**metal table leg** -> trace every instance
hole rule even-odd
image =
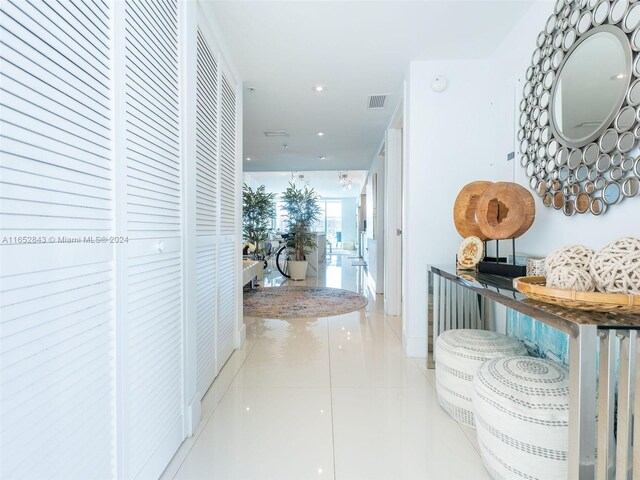
[[[633,451],[633,480],[640,480],[640,365],[640,336],[636,331],[635,364],[635,379],[634,424],[633,436],[634,440]]]
[[[600,368],[598,390],[598,458],[596,465],[596,479],[601,480],[609,480],[611,474],[610,467],[614,465],[616,444],[613,429],[613,414],[615,406],[616,371],[616,330],[603,330],[597,333],[600,338]]]
[[[569,400],[570,405],[569,416],[569,447],[568,458],[569,480],[587,480],[595,478],[595,466],[594,462],[595,446],[596,380],[596,359],[597,327],[592,325],[575,325],[569,336],[570,373]]]
[[[603,330],[598,333],[600,340],[599,389],[598,402],[598,416],[597,437],[598,453],[596,471],[596,479],[601,480],[609,480],[611,473],[609,467],[614,465],[615,446],[614,425],[615,392],[616,374],[616,330]]]
[[[632,452],[631,448],[632,436],[632,420],[634,396],[634,387],[636,360],[636,332],[632,330],[617,333],[620,339],[620,361],[618,395],[618,409],[616,463],[616,476],[620,479],[626,479],[632,463]]]
[[[435,344],[438,333],[438,324],[439,292],[440,276],[436,277],[430,269],[428,271],[428,281],[427,316],[427,347],[431,346],[431,350],[428,350],[427,355],[427,368],[435,368]],[[429,325],[431,322],[431,329],[429,329]]]

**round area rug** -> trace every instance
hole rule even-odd
[[[367,305],[368,299],[363,295],[349,290],[321,287],[301,287],[279,287],[259,288],[245,292],[243,301],[244,315],[261,318],[287,319],[325,317],[343,314],[357,310]]]

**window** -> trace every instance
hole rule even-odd
[[[323,203],[325,203],[326,217],[325,230],[327,235],[327,239],[333,246],[337,246],[338,243],[342,242],[341,234],[342,230],[342,204],[341,200],[328,200]]]

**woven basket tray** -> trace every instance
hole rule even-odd
[[[520,277],[513,280],[513,284],[516,289],[530,298],[543,302],[586,311],[605,312],[615,312],[631,314],[640,314],[640,295],[614,294],[595,292],[584,292],[554,288],[546,287],[546,277]]]

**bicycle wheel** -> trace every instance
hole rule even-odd
[[[278,251],[276,257],[276,265],[279,272],[286,278],[290,278],[288,271],[288,248],[284,244]]]

